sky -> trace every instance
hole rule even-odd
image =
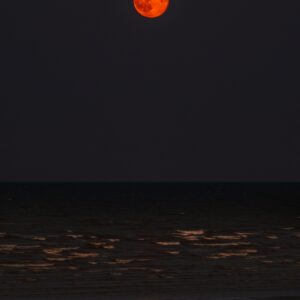
[[[150,20],[136,14],[131,0],[68,0],[34,1],[1,1],[1,49],[0,158],[0,181],[147,181],[300,181],[300,92],[299,83],[300,57],[300,1],[212,0],[172,0],[168,12],[161,18]]]

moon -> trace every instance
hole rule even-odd
[[[139,14],[147,18],[156,18],[162,16],[167,10],[169,6],[170,0],[134,0],[134,4],[135,8]]]

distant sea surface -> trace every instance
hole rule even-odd
[[[0,189],[0,299],[39,299],[94,300],[98,299],[183,300],[247,300],[251,299],[286,300],[300,300],[300,215],[297,185],[279,187],[270,185],[228,185],[224,184],[188,185],[149,185],[129,184],[125,185],[69,184],[1,184]]]

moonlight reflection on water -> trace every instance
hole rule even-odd
[[[152,291],[201,291],[219,286],[223,288],[236,287],[247,289],[256,288],[297,286],[300,270],[300,232],[295,219],[263,215],[259,218],[256,211],[252,214],[248,211],[242,216],[241,210],[226,217],[215,213],[212,223],[209,213],[192,207],[189,211],[182,208],[175,211],[168,207],[164,210],[156,210],[143,209],[137,213],[131,213],[128,207],[109,210],[101,208],[101,212],[75,213],[68,211],[65,215],[49,213],[43,214],[39,211],[29,218],[25,215],[7,215],[1,219],[0,246],[0,293],[24,293],[29,287],[43,294],[44,289],[55,293],[63,289],[71,289],[78,294],[88,290],[96,290],[100,293],[115,291],[122,291],[130,293],[144,293],[148,288]]]

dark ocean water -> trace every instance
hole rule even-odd
[[[299,185],[295,184],[105,184],[1,184],[0,189],[0,298],[22,296],[35,297],[78,297],[107,297],[148,299],[180,299],[176,295],[197,295],[195,299],[214,299],[228,295],[227,299],[256,299],[261,293],[266,297],[281,296],[280,300],[297,300],[291,292],[299,288],[300,268],[300,234]]]

